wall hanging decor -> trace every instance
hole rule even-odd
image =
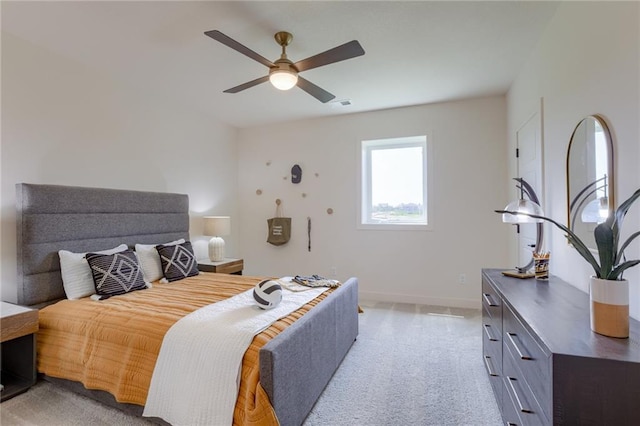
[[[307,217],[308,227],[307,225],[308,241],[308,251],[311,252],[311,218],[309,217]]]
[[[268,232],[267,243],[278,246],[286,244],[289,240],[291,235],[291,217],[283,217],[282,208],[280,199],[276,199],[276,210],[275,217],[268,219]]]
[[[291,172],[291,179],[292,183],[297,184],[301,182],[302,176],[302,171],[301,167],[297,164],[296,164],[292,167]]]

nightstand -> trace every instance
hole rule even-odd
[[[243,265],[243,259],[234,259],[226,258],[221,261],[211,261],[207,259],[201,260],[198,261],[198,270],[205,272],[212,272],[230,274],[238,275],[242,275]]]
[[[39,311],[5,302],[1,302],[0,308],[1,360],[1,382],[3,386],[1,394],[1,402],[27,390],[36,383],[36,338],[35,334],[38,330],[38,312]]]

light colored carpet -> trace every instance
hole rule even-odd
[[[360,333],[357,340],[306,420],[303,426],[452,425],[488,426],[501,424],[501,418],[482,362],[481,345],[481,319],[479,310],[446,308],[408,304],[361,302],[364,312],[360,316]],[[0,404],[0,419],[3,426],[17,425],[52,426],[96,425],[150,425],[145,419],[133,417],[45,382],[40,382],[27,392]]]
[[[370,303],[362,302],[364,313],[360,315],[360,333],[352,348],[304,423],[305,426],[335,425],[457,425],[488,426],[501,424],[501,418],[482,360],[481,314],[480,310],[447,308],[410,304]]]

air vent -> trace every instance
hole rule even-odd
[[[348,107],[352,105],[352,101],[349,99],[342,99],[344,100],[340,100],[331,102],[331,106],[334,108],[339,108]]]

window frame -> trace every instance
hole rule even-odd
[[[372,230],[393,230],[428,231],[433,230],[433,218],[431,206],[432,192],[431,188],[432,180],[432,159],[431,144],[432,138],[429,132],[421,135],[391,137],[376,139],[361,139],[358,143],[358,194],[357,229]],[[371,189],[371,152],[377,149],[406,148],[421,147],[423,151],[423,162],[422,166],[423,178],[423,201],[426,223],[378,223],[366,221],[365,216],[369,217],[369,213],[372,209],[371,200],[372,196]]]

